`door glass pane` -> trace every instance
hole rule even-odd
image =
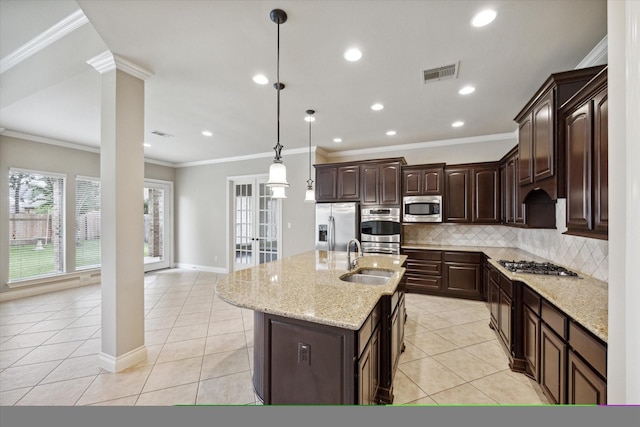
[[[260,263],[272,261],[277,259],[277,246],[278,232],[277,228],[278,210],[278,199],[271,199],[271,190],[263,183],[259,184],[260,191],[259,198],[260,198],[259,221],[259,245]]]
[[[235,216],[236,220],[235,247],[235,264],[250,265],[253,263],[253,231],[252,184],[240,184],[235,186]]]
[[[165,191],[162,189],[144,187],[144,259],[145,263],[159,262],[164,260],[164,211]]]

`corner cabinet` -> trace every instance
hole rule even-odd
[[[561,108],[561,114],[564,124],[561,134],[566,146],[567,168],[567,189],[566,218],[567,234],[604,239],[608,238],[608,114],[607,69],[605,68]]]
[[[523,199],[533,188],[541,188],[554,200],[560,197],[565,197],[565,149],[563,141],[558,137],[560,123],[558,111],[561,106],[599,72],[605,66],[597,66],[552,74],[544,83],[520,112],[514,119],[518,124],[519,141],[518,146],[519,163],[518,182],[523,188],[521,195]]]

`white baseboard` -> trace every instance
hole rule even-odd
[[[73,273],[17,283],[7,285],[12,289],[5,292],[0,292],[0,302],[8,301],[47,293],[62,290],[97,284],[101,282],[101,270],[89,270],[80,272]]]
[[[99,366],[104,369],[110,372],[115,373],[119,372],[147,359],[147,353],[146,346],[143,345],[120,356],[115,357],[102,352],[98,354]]]
[[[217,267],[198,265],[183,263],[174,263],[176,268],[186,269],[190,269],[216,273],[226,274],[228,273],[228,269],[221,267]]]

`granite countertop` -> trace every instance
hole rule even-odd
[[[410,244],[402,244],[402,249],[446,250],[461,251],[482,252],[489,257],[489,262],[507,277],[514,281],[523,282],[588,330],[605,342],[608,340],[608,284],[602,281],[565,266],[563,266],[578,273],[578,277],[562,276],[552,276],[510,272],[497,262],[502,259],[509,260],[527,260],[541,262],[551,262],[558,265],[558,263],[517,248],[476,246],[454,246],[427,244]]]
[[[336,251],[310,251],[228,274],[220,279],[216,285],[216,296],[233,305],[262,312],[358,331],[381,297],[394,293],[405,271],[402,265],[407,257],[403,255],[388,255],[366,254],[358,259],[358,267],[380,268],[395,271],[386,285],[369,285],[342,281],[339,277],[347,272],[347,253]]]

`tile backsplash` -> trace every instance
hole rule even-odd
[[[443,223],[439,224],[412,224],[403,226],[403,243],[455,245],[470,246],[516,247],[544,258],[573,270],[578,271],[604,281],[608,281],[608,241],[561,234],[566,230],[566,199],[558,199],[556,206],[556,221],[557,229],[524,229],[499,225],[470,225]]]

